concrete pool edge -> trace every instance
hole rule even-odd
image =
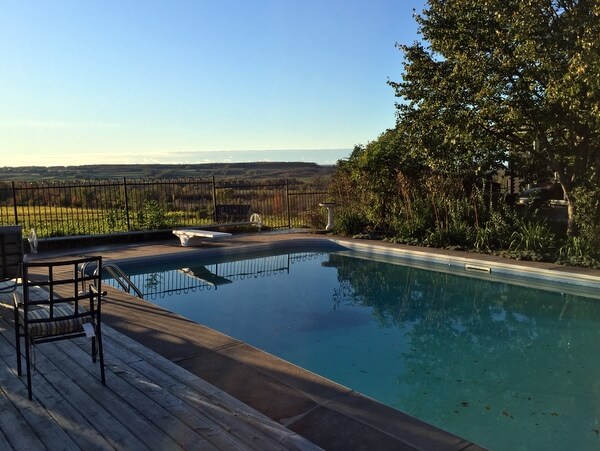
[[[229,255],[237,257],[258,252],[268,252],[286,249],[304,251],[313,249],[336,250],[347,250],[359,252],[365,255],[375,255],[387,257],[399,257],[406,261],[465,269],[469,265],[476,268],[489,270],[491,274],[535,279],[541,282],[548,282],[600,289],[600,270],[566,266],[551,263],[514,260],[488,254],[404,245],[380,241],[360,240],[350,238],[309,234],[283,234],[281,235],[264,235],[261,240],[256,240],[256,235],[242,235],[236,240],[214,247],[175,247],[170,251],[175,254],[182,252],[199,253],[205,256],[216,258]],[[155,259],[155,255],[137,256],[114,259],[118,263],[134,260],[138,262]]]
[[[385,243],[353,240],[343,238],[330,240],[351,250],[369,254],[388,256],[397,256],[407,260],[465,268],[467,264],[490,273],[502,275],[531,278],[556,283],[583,286],[594,288],[600,288],[600,271],[592,269],[566,266],[551,263],[513,260],[488,254],[470,253],[462,251],[457,251],[391,244]]]

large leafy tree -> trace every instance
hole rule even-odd
[[[574,188],[598,182],[600,160],[600,2],[596,0],[429,0],[426,10],[416,16],[423,41],[400,46],[405,56],[405,71],[402,81],[390,83],[402,100],[397,103],[399,124],[410,138],[410,148],[437,170],[474,174],[492,170],[511,161],[518,174],[531,180],[555,174],[568,203],[570,233],[576,232]]]
[[[390,129],[381,134],[378,138],[364,146],[356,146],[348,159],[338,162],[337,180],[345,179],[351,183],[352,188],[345,190],[345,196],[355,196],[352,200],[344,203],[354,204],[363,211],[371,222],[378,227],[383,226],[399,214],[398,199],[398,173],[403,172],[415,178],[422,173],[424,168],[420,161],[413,158],[411,154],[404,152],[404,137],[400,129]]]

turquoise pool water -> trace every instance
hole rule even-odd
[[[123,266],[148,300],[363,393],[379,401],[494,450],[536,449],[600,449],[600,298],[570,294],[566,290],[545,290],[491,280],[482,275],[472,276],[457,270],[432,271],[339,253],[316,252],[247,257],[239,261],[159,261],[141,266]]]

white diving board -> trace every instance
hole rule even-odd
[[[173,229],[173,234],[177,236],[180,240],[182,246],[190,246],[194,244],[199,244],[203,241],[210,240],[217,240],[226,238],[231,237],[232,234],[223,232],[202,230],[196,229]]]

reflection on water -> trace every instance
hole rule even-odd
[[[600,445],[599,431],[600,411],[600,362],[597,344],[600,337],[600,302],[596,299],[579,298],[565,293],[529,289],[477,278],[467,278],[448,273],[435,272],[331,255],[325,265],[337,268],[339,285],[333,296],[335,305],[368,306],[381,328],[398,328],[406,331],[409,346],[398,356],[403,362],[403,370],[397,374],[396,384],[403,387],[391,404],[416,416],[497,449],[538,449],[544,445],[555,449],[594,449]]]
[[[205,265],[190,261],[183,263],[179,261],[168,261],[154,266],[159,269],[151,270],[146,267],[125,266],[131,280],[142,292],[144,299],[151,300],[198,291],[216,289],[221,285],[232,283],[236,280],[243,280],[247,278],[268,277],[289,273],[290,265],[296,262],[314,259],[323,254],[312,252],[308,253],[287,254],[232,261],[213,263]],[[117,288],[120,286],[112,279],[107,279],[105,282]]]
[[[487,280],[484,276],[466,277],[448,272],[437,272],[335,254],[310,253],[273,256],[232,262],[204,264],[198,262],[138,276],[140,286],[150,286],[159,304],[339,382],[394,407],[493,449],[596,449],[600,444],[600,353],[596,350],[600,337],[600,300],[560,292],[534,289]]]

